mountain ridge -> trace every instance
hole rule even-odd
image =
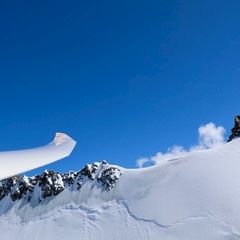
[[[120,240],[124,239],[151,240],[157,240],[161,239],[168,240],[200,240],[204,239],[215,240],[240,240],[240,181],[238,181],[240,174],[240,139],[238,138],[212,149],[195,151],[182,157],[166,160],[154,166],[138,169],[126,169],[103,162],[98,164],[95,172],[95,164],[85,166],[85,170],[80,175],[81,169],[78,176],[84,176],[81,186],[78,190],[77,177],[71,185],[56,195],[47,196],[39,201],[39,187],[28,202],[28,198],[13,201],[9,192],[0,202],[0,231],[3,240],[15,240],[17,235],[19,240],[25,240],[29,239],[44,240],[56,239],[63,240],[80,237],[84,240],[100,240],[111,239]],[[107,173],[112,172],[118,176],[111,188],[107,189],[105,184],[98,179],[107,168]],[[103,180],[109,180],[108,176]],[[50,170],[47,174],[49,178]],[[112,179],[110,175],[106,174]]]
[[[84,165],[86,166],[79,171],[70,171],[66,173],[60,173],[56,171],[50,170],[46,170],[41,174],[31,177],[23,176],[19,175],[0,181],[0,201],[9,195],[12,201],[15,201],[23,199],[29,201],[36,195],[36,191],[38,191],[38,195],[39,203],[45,199],[49,197],[56,196],[67,188],[71,188],[73,190],[80,190],[83,184],[84,184],[88,181],[92,181],[94,186],[98,186],[103,191],[110,191],[114,186],[122,174],[122,168],[110,165],[104,159],[101,163],[97,162],[90,164]]]

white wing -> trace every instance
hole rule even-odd
[[[53,141],[47,145],[40,147],[30,149],[14,151],[8,151],[0,152],[0,180],[34,169],[43,166],[61,159],[66,157],[70,155],[76,144],[74,140],[67,135],[63,133],[57,133]]]

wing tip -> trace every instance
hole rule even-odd
[[[75,143],[76,145],[76,141],[72,139],[69,135],[65,134],[66,133],[57,132],[55,135],[53,142],[56,144],[54,145],[59,145],[65,142],[70,140],[70,141]]]
[[[68,146],[71,148],[68,150],[69,154],[66,154],[69,156],[73,150],[77,142],[72,138],[68,135],[64,133],[60,132],[57,132],[55,135],[55,137],[53,141],[53,143],[57,146],[65,143],[68,142]]]

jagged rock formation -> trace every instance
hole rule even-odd
[[[181,157],[174,157],[154,166],[138,169],[124,169],[104,163],[87,165],[81,171],[62,174],[48,171],[38,177],[28,178],[19,177],[11,178],[2,185],[1,196],[5,196],[0,202],[0,226],[1,240],[54,240],[78,239],[85,240],[104,240],[108,239],[121,240],[157,240],[161,239],[168,240],[240,240],[240,181],[238,181],[240,165],[240,137],[227,144],[223,144],[216,148],[199,150]],[[114,188],[107,192],[108,187],[121,175],[121,169],[124,171],[124,176],[120,177]],[[54,194],[61,190],[61,185],[65,189],[55,198]],[[13,196],[22,200],[12,201]]]
[[[7,196],[10,196],[13,201],[19,200],[24,198],[28,201],[30,201],[34,194],[38,196],[39,202],[45,199],[45,198],[55,196],[62,192],[66,188],[70,188],[73,190],[80,190],[85,183],[89,181],[93,182],[94,186],[101,188],[102,191],[110,191],[114,186],[122,174],[122,170],[118,167],[114,167],[110,165],[105,161],[99,163],[87,164],[84,168],[77,172],[70,171],[70,172],[63,174],[54,171],[46,170],[41,174],[33,177],[21,176],[15,176],[2,181],[0,181],[0,201]]]
[[[235,118],[234,122],[234,126],[231,130],[231,135],[229,137],[228,142],[234,139],[235,138],[240,137],[240,115],[237,115]]]

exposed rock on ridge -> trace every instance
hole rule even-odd
[[[234,139],[235,138],[240,137],[240,115],[237,115],[234,120],[234,126],[231,130],[231,135],[229,137],[228,142]]]
[[[66,188],[71,188],[71,190],[80,190],[83,185],[87,182],[91,181],[94,186],[99,188],[103,191],[110,191],[115,185],[119,178],[122,174],[122,169],[110,165],[105,161],[99,163],[87,164],[84,168],[77,172],[70,171],[70,172],[63,174],[54,171],[46,170],[41,174],[33,177],[21,176],[15,176],[2,181],[0,181],[0,200],[8,196],[10,196],[13,201],[19,200],[24,198],[28,201],[30,201],[32,197],[37,195],[40,203],[44,198],[55,196],[62,192]]]

